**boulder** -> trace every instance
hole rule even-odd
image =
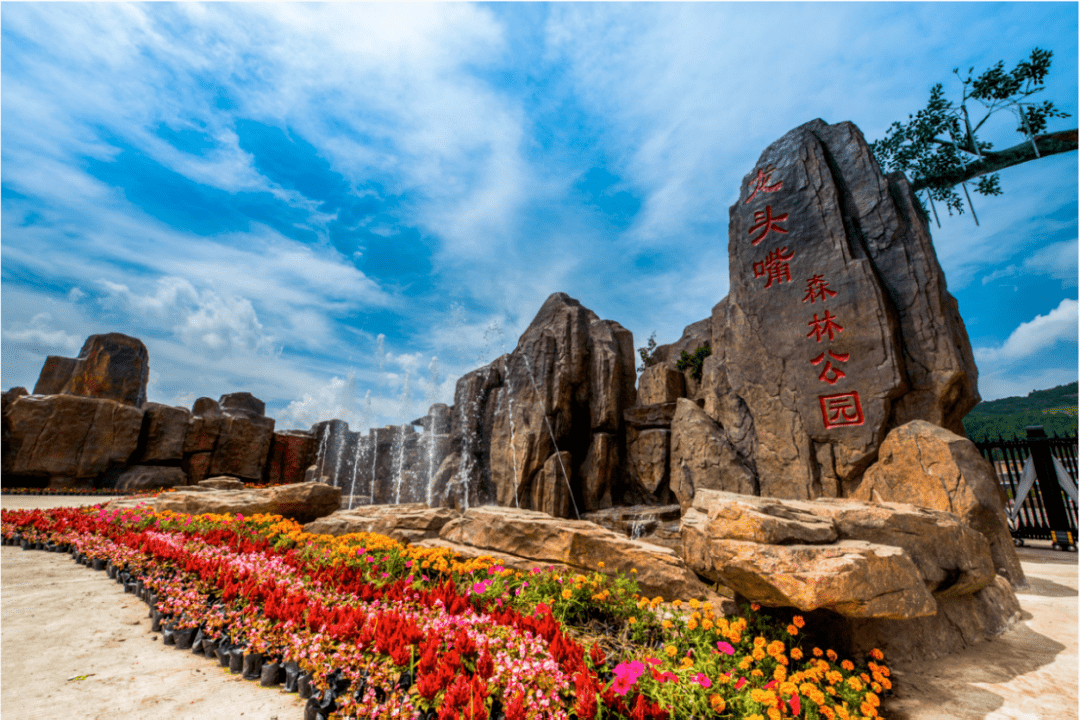
[[[222,396],[216,408],[207,404],[203,416],[203,420],[197,431],[200,435],[199,442],[206,446],[216,427],[217,432],[214,440],[210,465],[207,473],[215,475],[232,475],[254,481],[261,479],[273,436],[274,420],[255,412],[264,405],[248,393],[235,393]]]
[[[12,443],[11,426],[9,415],[10,408],[16,399],[29,395],[24,387],[14,387],[3,393],[0,408],[0,422],[2,422],[2,449],[0,449],[0,463],[0,471],[4,476],[11,477],[14,459],[18,449],[13,447]]]
[[[581,519],[635,539],[653,532],[664,522],[677,521],[681,518],[681,506],[669,504],[661,506],[640,505],[616,507],[584,514]]]
[[[65,395],[27,395],[16,398],[9,406],[7,416],[10,426],[10,470],[13,474],[61,476],[76,478],[92,478],[115,466],[125,464],[136,450],[142,425],[143,413],[140,409],[111,400]]]
[[[488,551],[493,551],[544,564],[556,563],[588,571],[601,570],[600,563],[604,563],[603,571],[612,574],[620,571],[630,577],[632,567],[637,569],[636,578],[643,594],[689,599],[709,596],[711,592],[672,550],[634,540],[587,521],[556,518],[541,512],[512,508],[484,506],[471,508],[444,526],[440,534],[442,540]]]
[[[305,472],[315,458],[317,450],[317,442],[313,433],[299,430],[273,432],[268,461],[264,473],[265,481],[270,484],[280,484],[301,482],[305,481]]]
[[[936,601],[923,583],[913,562],[902,549],[868,542],[843,540],[828,545],[766,545],[742,540],[711,540],[709,544],[710,568],[694,568],[706,577],[715,578],[746,599],[763,605],[793,607],[801,611],[829,609],[845,617],[902,619],[932,615],[937,611]],[[684,548],[686,539],[684,519]]]
[[[690,506],[697,490],[702,489],[722,490],[750,495],[758,493],[753,471],[745,466],[728,440],[723,429],[704,412],[696,403],[686,399],[679,399],[671,427],[671,457],[670,484],[672,492],[684,509]]]
[[[662,363],[645,367],[638,379],[638,402],[644,405],[659,404],[673,402],[686,395],[684,373]]]
[[[671,439],[671,431],[663,428],[649,428],[641,430],[630,427],[627,431],[627,458],[628,470],[632,479],[646,492],[658,498],[663,496],[664,489],[668,487],[669,473],[669,459]]]
[[[43,367],[34,391],[34,395],[52,395],[63,394],[110,400],[138,407],[146,402],[146,388],[149,370],[147,349],[140,340],[118,333],[89,336],[78,357],[73,359],[49,355]]]
[[[304,530],[309,533],[339,536],[352,533],[374,533],[386,536],[402,542],[411,544],[423,539],[438,538],[441,530],[446,524],[461,514],[451,508],[431,508],[421,502],[412,504],[363,506],[348,510],[340,510],[305,525]]]
[[[245,485],[242,481],[235,478],[224,476],[218,476],[199,481],[196,487],[201,490],[233,490],[237,491],[245,489]]]
[[[179,463],[183,458],[185,441],[192,413],[183,407],[174,407],[148,401],[143,406],[142,450],[138,457],[138,462],[150,462],[173,461]]]
[[[246,516],[257,514],[277,514],[304,524],[333,513],[339,508],[341,494],[339,489],[319,483],[300,483],[253,490],[205,490],[199,491],[188,489],[162,494],[150,499],[121,499],[108,502],[107,507],[130,507],[145,503],[158,511],[166,510],[189,515],[210,514],[240,514]]]
[[[136,465],[128,468],[118,478],[115,486],[115,490],[128,491],[137,491],[176,487],[185,485],[187,478],[183,470],[178,467],[151,465]]]
[[[966,526],[953,514],[896,503],[875,504],[851,500],[821,499],[814,501],[779,500],[704,490],[695,498],[694,505],[683,518],[684,560],[697,571],[711,577],[716,573],[709,569],[712,543],[719,541],[747,541],[765,546],[800,544],[828,545],[843,540],[857,540],[901,548],[913,562],[925,587],[938,598],[972,594],[993,582],[995,574],[989,544],[983,536]]]
[[[677,407],[677,403],[673,401],[668,403],[632,407],[625,410],[623,415],[627,425],[640,429],[659,428],[669,429]]]
[[[219,405],[226,413],[234,415],[245,414],[252,417],[261,417],[265,415],[265,403],[259,399],[254,397],[250,392],[238,392],[224,395],[219,399]]]
[[[994,469],[971,441],[926,421],[912,421],[890,432],[882,444],[878,460],[866,473],[860,485],[852,494],[852,498],[880,502],[901,502],[957,514],[965,524],[983,534],[989,542],[994,566],[1014,587],[1027,585],[1014,547],[1005,514],[1005,498]]]
[[[203,479],[208,478],[212,456],[211,452],[199,452],[195,453],[186,454],[182,466],[188,478],[188,486],[198,485]]]

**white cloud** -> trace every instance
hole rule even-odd
[[[1077,285],[1078,254],[1078,240],[1073,240],[1048,244],[1026,257],[1020,265],[1011,265],[992,272],[982,278],[982,284],[985,285],[996,280],[1021,275],[1040,275],[1063,281],[1066,287]]]
[[[82,346],[84,338],[80,338],[54,326],[51,315],[46,312],[35,314],[27,323],[15,323],[3,330],[3,339],[34,346],[51,354],[62,354],[70,356],[74,356]]]
[[[1020,324],[1010,335],[1002,346],[995,348],[976,348],[974,352],[976,359],[981,362],[987,361],[1018,360],[1032,356],[1061,341],[1077,341],[1079,324],[1078,301],[1067,298],[1062,300],[1059,306],[1045,315],[1038,315],[1030,321]]]

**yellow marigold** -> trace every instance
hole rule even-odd
[[[766,656],[765,651],[759,647],[755,647],[752,652],[752,656],[754,660],[759,661],[763,660]]]
[[[636,575],[638,571],[637,570],[636,568],[631,568],[631,573]]]
[[[701,604],[697,599],[691,599],[689,602],[690,607],[695,610],[698,610]]]
[[[773,678],[779,682],[783,682],[787,678],[786,668],[779,664],[773,671]]]
[[[722,673],[718,676],[717,680],[721,685],[728,684],[732,680],[731,676],[727,674]]]
[[[830,661],[835,662],[837,659],[837,655],[832,649],[826,650],[826,655]]]
[[[697,629],[698,625],[697,621],[691,618],[687,624],[687,628],[689,631],[693,631]]]
[[[782,716],[781,711],[776,708],[768,708],[767,713],[769,720],[781,720]]]
[[[707,612],[711,612],[713,609],[712,603],[708,602],[704,602],[701,606],[703,610]]]
[[[836,706],[836,713],[840,718],[842,720],[849,720],[850,715],[847,709],[843,706]]]
[[[707,618],[702,621],[702,627],[704,630],[709,631],[713,629],[714,625],[713,621]]]
[[[834,696],[838,693],[835,687],[830,685],[831,686],[827,686],[824,690],[830,695]]]
[[[788,681],[781,681],[778,689],[780,694],[790,696],[798,693],[798,688],[795,683]]]
[[[863,702],[860,706],[860,710],[863,716],[871,718],[877,717],[878,711],[867,703]]]
[[[676,599],[672,601],[672,606],[675,608],[680,608],[682,604],[682,600],[680,599]]]
[[[772,692],[755,688],[750,691],[750,699],[754,702],[762,704],[768,704],[766,698],[772,699]]]
[[[709,704],[714,713],[719,714],[723,712],[726,708],[726,702],[723,697],[717,694],[713,694],[709,696]]]
[[[602,569],[606,566],[605,565],[604,561],[600,561],[597,563],[598,567],[598,568]]]
[[[868,703],[873,707],[877,707],[880,705],[880,701],[876,694],[872,693],[867,693],[864,697],[864,702]]]
[[[834,685],[843,681],[843,676],[840,672],[835,670],[832,670],[826,673],[825,677],[827,681],[830,685]]]
[[[673,658],[678,653],[677,648],[673,645],[669,645],[665,647],[665,652],[669,657]]]
[[[862,690],[864,686],[862,682],[859,678],[853,676],[848,678],[846,682],[848,686],[857,692]]]
[[[802,659],[803,655],[802,651],[798,648],[791,648],[790,655],[792,659],[797,661]]]
[[[799,631],[795,625],[791,624],[792,625],[788,625],[786,629],[788,634],[792,636],[797,636]]]
[[[765,719],[762,715],[758,714],[753,714],[748,716],[747,716],[743,719],[746,720],[765,720]]]
[[[766,646],[767,642],[765,638],[761,636],[754,637],[753,643],[755,647],[760,647],[764,648]]]
[[[798,685],[799,692],[803,694],[808,696],[817,690],[816,686],[813,683],[805,682]]]
[[[844,659],[841,663],[841,667],[845,670],[850,672],[850,671],[854,670],[854,664],[849,660]]]
[[[764,673],[759,669],[755,669],[751,671],[750,675],[753,677],[764,677]]]
[[[881,686],[886,690],[888,690],[892,688],[891,680],[887,678],[883,678],[880,682]]]
[[[812,652],[815,658],[816,657],[820,657],[823,655],[823,651],[819,648],[815,647]]]
[[[656,606],[662,603],[663,601],[663,597],[658,595],[651,600],[651,605]]]
[[[569,588],[565,588],[561,593],[563,600],[568,600],[572,597],[573,593]]]
[[[632,616],[628,618],[627,622],[631,625],[636,624],[637,620],[637,618]]]
[[[740,669],[745,670],[749,668],[753,661],[751,657],[745,656],[740,660],[739,665]]]
[[[830,668],[830,666],[826,661],[822,660],[818,660],[817,665],[818,669],[823,673],[828,672]]]
[[[684,670],[693,666],[695,662],[688,657],[683,657],[680,663],[680,669]]]
[[[669,620],[666,619],[662,621],[661,625],[663,629],[667,630],[672,628],[673,627],[673,623]]]
[[[784,643],[780,641],[774,641],[769,643],[766,650],[769,655],[775,657],[783,653],[785,649]]]
[[[882,650],[875,648],[870,651],[870,656],[876,660],[883,660],[884,656]]]
[[[869,683],[871,680],[869,676],[865,673],[860,673],[859,678],[865,683]]]
[[[803,617],[798,615],[795,615],[792,620],[792,624],[801,629],[805,626],[805,621]]]
[[[822,707],[818,709],[820,713],[826,720],[835,720],[836,715],[832,709],[827,707]]]
[[[727,639],[733,644],[738,645],[741,641],[741,633],[737,631],[733,630],[726,634]]]

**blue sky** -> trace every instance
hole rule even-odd
[[[871,141],[924,105],[935,81],[957,96],[953,67],[1012,66],[1038,46],[1055,52],[1045,96],[1074,117],[1052,121],[1051,131],[1077,127],[1077,4],[1071,3],[522,4],[113,4],[7,3],[0,6],[2,385],[32,388],[47,354],[75,355],[89,334],[117,331],[140,337],[150,352],[149,400],[189,406],[198,397],[247,390],[265,401],[279,428],[302,428],[334,416],[361,428],[417,418],[433,402],[451,402],[456,378],[510,350],[548,295],[561,290],[631,330],[639,347],[654,330],[659,343],[672,342],[728,292],[727,217],[742,180],[766,145],[808,120],[854,121]],[[974,197],[978,219],[944,216],[932,236],[971,337],[985,400],[1027,392],[1077,380],[1077,153],[1068,153],[1004,171],[1001,198]],[[1005,121],[987,136],[998,148],[1014,145],[1020,137]]]

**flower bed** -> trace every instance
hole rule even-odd
[[[188,516],[141,507],[113,510],[98,507],[3,511],[0,522],[4,542],[71,552],[79,560],[109,570],[150,602],[167,641],[212,654],[248,678],[310,693],[307,718],[505,718],[509,720],[548,718],[744,718],[748,719],[877,717],[880,694],[890,689],[889,672],[877,650],[865,664],[839,659],[834,651],[802,646],[804,622],[796,615],[785,628],[749,607],[743,617],[722,617],[706,602],[639,598],[633,577],[510,571],[485,558],[462,561],[446,549],[418,548],[364,532],[338,537],[305,534],[297,523],[275,516]]]

